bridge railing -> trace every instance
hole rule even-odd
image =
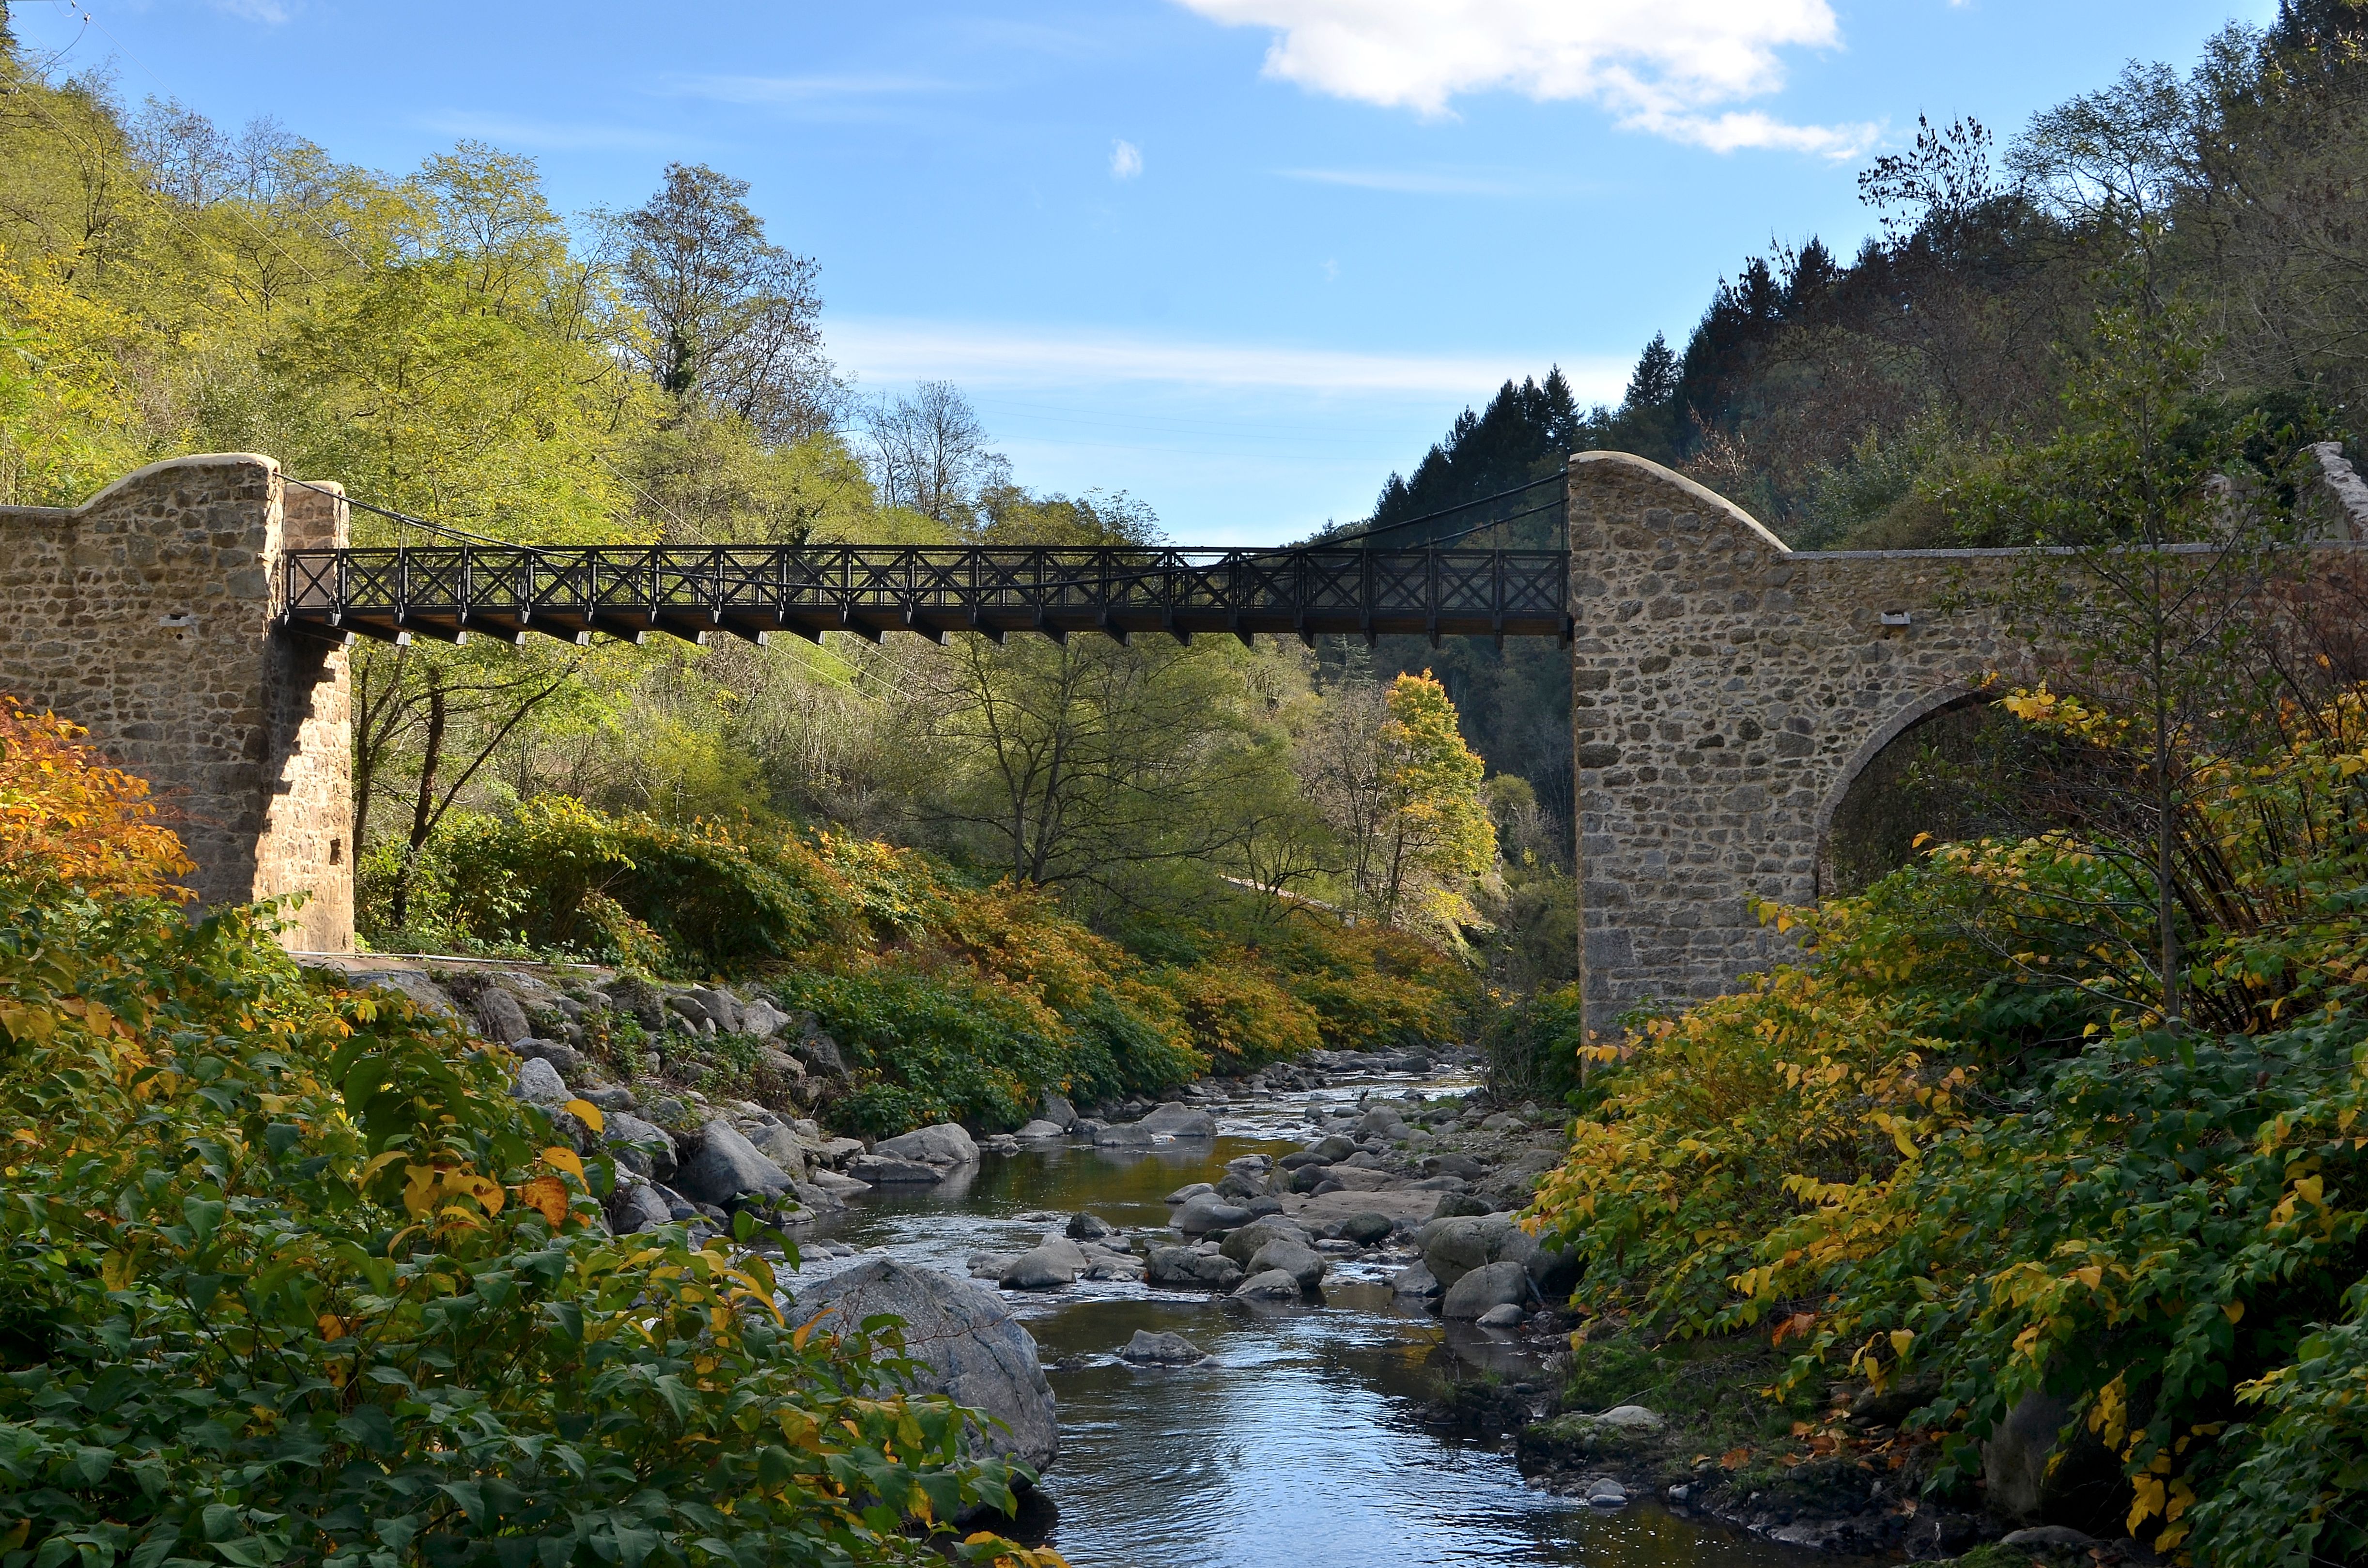
[[[638,641],[655,631],[700,641],[717,630],[759,641],[777,629],[816,639],[828,631],[849,631],[876,642],[888,630],[914,631],[941,642],[949,632],[1104,632],[1123,640],[1138,632],[1316,635],[1333,633],[1571,637],[1565,551],[1322,549],[1230,551],[1114,547],[864,546],[530,547],[460,543],[287,552],[282,619],[294,629],[404,641],[415,633],[455,641],[473,631],[516,642],[529,631],[579,642],[599,632]]]

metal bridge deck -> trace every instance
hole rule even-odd
[[[1397,634],[1572,637],[1566,551],[1310,548],[1247,551],[997,546],[527,547],[467,544],[287,551],[281,619],[292,630],[343,640],[354,634],[399,642],[417,634],[453,642],[474,633],[517,642],[530,631],[582,643],[597,632],[637,642],[656,631],[700,642],[718,631],[757,642],[780,630],[818,641],[825,631],[849,631],[877,642],[887,631],[912,631],[941,642],[951,632],[1040,632],[1059,641],[1075,632],[1238,635]]]

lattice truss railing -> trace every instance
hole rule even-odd
[[[400,642],[416,634],[454,641],[477,633],[517,642],[530,631],[581,642],[598,632],[638,642],[655,631],[700,642],[718,631],[759,642],[777,630],[817,640],[826,631],[849,631],[875,642],[888,630],[912,631],[941,642],[950,632],[1037,632],[1060,640],[1076,632],[1239,635],[1325,633],[1571,637],[1565,551],[1314,548],[1227,551],[1139,548],[824,546],[737,547],[526,547],[456,542],[431,546],[290,551],[285,556],[282,618],[293,629],[340,639],[359,635]]]

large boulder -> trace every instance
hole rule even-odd
[[[1265,1243],[1250,1259],[1247,1269],[1254,1277],[1279,1270],[1290,1275],[1304,1289],[1312,1289],[1321,1282],[1328,1267],[1326,1259],[1312,1248],[1299,1242],[1283,1237]]]
[[[1212,1192],[1197,1195],[1186,1202],[1176,1215],[1175,1225],[1187,1235],[1200,1235],[1212,1231],[1235,1229],[1249,1221],[1252,1217],[1248,1210],[1229,1202]]]
[[[523,1062],[516,1076],[514,1092],[518,1097],[544,1107],[559,1107],[572,1097],[566,1084],[558,1072],[549,1062],[531,1057]]]
[[[1285,1240],[1305,1246],[1311,1244],[1312,1238],[1307,1231],[1297,1223],[1278,1215],[1254,1219],[1228,1233],[1220,1244],[1221,1253],[1247,1269],[1259,1249],[1273,1241]]]
[[[1179,1102],[1166,1102],[1133,1124],[1147,1133],[1163,1134],[1188,1141],[1211,1141],[1216,1137],[1216,1123],[1209,1112],[1190,1108]]]
[[[873,1148],[874,1154],[945,1168],[977,1164],[979,1157],[978,1147],[966,1130],[951,1122],[921,1128],[876,1142]]]
[[[1116,1353],[1122,1359],[1138,1365],[1183,1366],[1195,1364],[1206,1358],[1206,1352],[1174,1332],[1153,1333],[1138,1328],[1128,1344]]]
[[[426,973],[411,969],[368,970],[351,977],[350,983],[393,992],[404,997],[424,1012],[449,1019],[460,1019],[460,1010],[450,994]]]
[[[629,1179],[614,1188],[604,1205],[612,1233],[620,1235],[630,1234],[669,1222],[672,1218],[670,1207],[655,1187],[645,1181]]]
[[[1228,1290],[1240,1282],[1246,1271],[1233,1260],[1216,1253],[1203,1253],[1188,1245],[1154,1248],[1147,1258],[1147,1280],[1150,1285],[1174,1288]]]
[[[1279,1268],[1252,1275],[1231,1292],[1233,1299],[1249,1301],[1298,1301],[1304,1293],[1304,1286],[1291,1272]]]
[[[1520,1305],[1529,1298],[1531,1283],[1524,1265],[1509,1259],[1483,1265],[1466,1271],[1448,1287],[1441,1302],[1441,1316],[1450,1320],[1474,1321],[1499,1305]]]
[[[1468,1271],[1503,1260],[1523,1265],[1538,1251],[1538,1243],[1507,1215],[1455,1216],[1430,1221],[1417,1233],[1425,1265],[1435,1278],[1450,1289]]]
[[[1340,1237],[1360,1245],[1373,1245],[1387,1241],[1395,1228],[1394,1222],[1388,1215],[1374,1211],[1363,1211],[1350,1217],[1340,1227]]]
[[[1004,1290],[1053,1290],[1075,1282],[1089,1265],[1083,1249],[1065,1238],[1054,1238],[1012,1260],[1000,1273],[997,1282]]]
[[[791,1128],[778,1121],[751,1123],[742,1128],[751,1145],[794,1177],[803,1180],[812,1156],[812,1146],[799,1137]]]
[[[1066,1137],[1066,1128],[1047,1119],[1036,1119],[1026,1123],[1015,1133],[1018,1138],[1028,1141],[1047,1141],[1061,1140]]]
[[[678,1153],[674,1139],[665,1129],[629,1112],[614,1111],[604,1114],[602,1135],[616,1163],[635,1173],[660,1181],[672,1181],[677,1170]]]
[[[489,985],[478,996],[474,1007],[480,1030],[484,1037],[503,1045],[508,1045],[530,1036],[533,1032],[523,1006],[515,995],[497,986]]]
[[[758,1151],[735,1129],[726,1122],[715,1121],[705,1126],[698,1152],[682,1165],[671,1185],[694,1201],[726,1209],[744,1199],[778,1198],[793,1190],[793,1178]]]
[[[937,1184],[946,1179],[946,1168],[917,1162],[875,1154],[858,1155],[846,1163],[847,1175],[871,1185],[910,1186]]]
[[[972,1427],[967,1437],[973,1449],[1026,1463],[1040,1474],[1053,1466],[1058,1449],[1055,1406],[1034,1342],[996,1293],[973,1283],[883,1258],[875,1258],[798,1291],[796,1307],[807,1316],[828,1309],[821,1326],[828,1332],[851,1335],[865,1318],[886,1312],[903,1319],[905,1353],[927,1369],[916,1380],[916,1392],[941,1394],[998,1418],[1007,1429]]]
[[[1064,1131],[1074,1128],[1079,1119],[1078,1114],[1071,1101],[1060,1095],[1047,1093],[1040,1112],[1040,1119],[1053,1123]]]

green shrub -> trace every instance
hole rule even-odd
[[[502,1065],[394,997],[320,990],[300,978],[256,913],[231,910],[193,925],[165,903],[43,893],[0,882],[0,1561],[9,1565],[319,1562],[351,1568],[459,1564],[916,1563],[940,1560],[905,1529],[909,1517],[950,1519],[971,1499],[1008,1504],[1008,1471],[960,1458],[961,1412],[894,1392],[897,1340],[811,1338],[780,1315],[761,1256],[688,1244],[678,1229],[613,1240],[592,1219],[606,1167],[586,1168],[507,1092]],[[1006,1550],[985,1541],[951,1550],[967,1560]]]

